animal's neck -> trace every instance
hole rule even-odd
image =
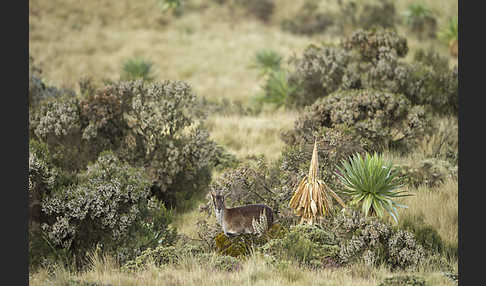
[[[224,214],[225,213],[227,209],[224,206],[220,211],[216,210],[215,211],[217,220],[221,226],[222,224],[223,226]]]

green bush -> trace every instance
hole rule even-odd
[[[362,8],[359,14],[358,14],[356,23],[357,23],[356,27],[360,27],[366,29],[377,27],[386,28],[394,28],[396,23],[398,22],[395,6],[393,1],[387,0],[379,0],[372,3],[364,3]]]
[[[102,244],[103,250],[116,255],[118,260],[123,261],[132,256],[145,247],[158,244],[160,239],[166,239],[169,245],[174,238],[171,230],[167,228],[171,218],[162,203],[150,197],[150,182],[144,173],[142,168],[135,168],[121,161],[111,152],[103,152],[94,164],[89,165],[87,170],[79,175],[79,183],[55,190],[42,200],[42,211],[47,217],[46,221],[42,223],[42,231],[47,234],[49,242],[56,248],[67,249],[80,260],[87,251],[93,248],[98,244]],[[152,237],[149,241],[143,241],[139,237]],[[140,245],[145,242],[149,245]]]
[[[269,22],[273,13],[275,9],[275,0],[235,0],[237,5],[242,6],[246,10],[247,14],[252,16],[265,23]]]
[[[289,84],[297,87],[293,92],[289,94],[287,105],[300,107],[311,104],[318,98],[324,97],[337,90],[341,85],[343,81],[343,77],[352,78],[352,76],[348,75],[349,71],[347,69],[351,59],[351,55],[343,49],[336,47],[329,47],[325,46],[319,47],[311,44],[304,52],[301,58],[297,57],[291,57],[290,62],[293,68],[289,76]],[[359,82],[349,85],[353,88],[359,86]]]
[[[425,224],[423,216],[419,216],[403,220],[400,225],[402,229],[409,231],[413,233],[416,239],[424,248],[424,250],[430,252],[430,254],[440,254],[450,258],[457,258],[458,254],[458,249],[457,245],[451,245],[443,241],[436,229],[429,225]]]
[[[435,158],[428,158],[423,160],[407,164],[403,164],[396,166],[401,175],[405,178],[404,183],[410,186],[417,187],[421,185],[425,185],[429,187],[437,186],[441,184],[449,178],[457,178],[458,172],[457,165],[453,165],[447,161]]]
[[[386,278],[377,286],[425,286],[427,285],[425,281],[426,280],[421,277],[420,277],[413,275],[401,275],[399,276],[388,277]]]
[[[405,95],[413,106],[422,105],[433,113],[442,114],[458,114],[458,68],[449,69],[447,59],[442,58],[435,52],[431,50],[425,52],[421,50],[417,51],[411,64],[400,59],[405,57],[408,52],[408,46],[406,38],[399,35],[394,31],[381,28],[375,28],[368,30],[359,29],[355,31],[348,37],[344,38],[340,45],[332,47],[311,45],[306,49],[301,57],[295,56],[290,59],[290,65],[288,81],[288,86],[295,88],[288,95],[284,105],[299,108],[310,105],[320,98],[327,97],[331,93],[341,90],[371,89]],[[283,97],[278,97],[281,103]]]
[[[201,123],[204,119],[197,111],[196,97],[193,93],[190,86],[184,82],[170,81],[148,84],[140,80],[136,81],[113,83],[80,99],[73,97],[62,97],[45,101],[29,113],[29,126],[31,138],[45,142],[52,154],[55,165],[74,174],[85,169],[89,162],[93,162],[103,150],[111,150],[134,166],[143,166],[153,183],[151,191],[169,206],[183,205],[193,194],[200,191],[209,184],[210,171],[223,156],[222,149],[209,139],[209,135]]]
[[[33,224],[39,224],[42,220],[41,203],[43,199],[51,193],[53,189],[55,189],[59,179],[59,172],[53,164],[48,150],[45,145],[34,140],[29,141],[29,166],[28,189],[28,213],[29,227]]]
[[[339,247],[339,243],[336,237],[333,233],[315,225],[304,225],[292,226],[283,237],[270,240],[260,248],[263,253],[274,257],[278,260],[287,260],[294,261],[302,265],[313,267],[315,268],[324,266],[323,263],[329,263],[329,260],[338,260]]]
[[[365,218],[360,212],[350,209],[350,213],[336,216],[332,224],[339,231],[338,235],[340,243],[339,259],[346,264],[361,261],[368,265],[376,265],[385,264],[394,269],[398,268],[403,269],[420,265],[426,254],[422,245],[417,242],[413,234],[404,230],[391,227],[390,225],[375,218]]]
[[[389,29],[376,28],[368,30],[359,29],[355,31],[343,41],[343,47],[348,50],[354,50],[359,54],[362,60],[370,62],[379,59],[380,55],[389,53],[393,53],[398,57],[405,57],[408,52],[408,47],[406,38],[399,35],[394,31]]]
[[[380,151],[384,148],[413,145],[418,137],[423,135],[429,125],[424,109],[419,106],[412,107],[409,100],[403,95],[375,90],[347,90],[336,92],[326,97],[318,99],[314,104],[308,107],[302,115],[297,119],[294,130],[297,137],[307,133],[318,132],[324,127],[331,128],[344,128],[355,137],[370,142],[367,146],[372,151]]]
[[[333,25],[334,21],[334,15],[328,12],[323,12],[319,11],[319,1],[313,0],[306,0],[301,7],[297,12],[292,18],[285,19],[281,22],[281,26],[284,31],[288,31],[295,34],[307,35],[311,35],[325,32],[327,28]]]

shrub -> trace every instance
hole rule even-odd
[[[310,35],[319,33],[323,33],[327,28],[333,25],[334,21],[334,15],[328,12],[322,12],[318,11],[319,5],[318,1],[314,0],[306,0],[296,14],[290,19],[286,19],[282,21],[281,26],[284,31],[288,31],[295,34]]]
[[[294,68],[289,77],[289,84],[298,87],[289,95],[288,106],[302,106],[312,104],[317,98],[324,97],[335,91],[341,86],[343,79],[348,73],[347,67],[351,60],[351,55],[347,52],[337,47],[318,47],[314,45],[310,45],[304,52],[301,58],[294,57],[289,60]],[[351,84],[351,88],[357,85]]]
[[[302,116],[297,119],[294,132],[299,136],[311,132],[319,132],[323,127],[332,128],[345,128],[356,138],[363,139],[370,142],[367,146],[374,151],[382,150],[386,147],[403,146],[413,145],[417,139],[425,132],[429,122],[425,116],[424,109],[419,106],[412,107],[409,100],[403,95],[375,90],[347,90],[336,92],[327,97],[319,99],[312,105],[306,109]]]
[[[121,79],[125,81],[129,80],[133,80],[142,79],[146,81],[151,81],[154,79],[153,72],[153,63],[149,60],[141,58],[131,58],[133,59],[128,59],[124,61],[122,70]],[[177,5],[180,5],[180,1],[166,1],[168,4],[173,3],[177,3]]]
[[[356,261],[362,261],[368,265],[374,265],[385,264],[391,267],[392,269],[399,268],[403,269],[418,266],[425,257],[425,253],[423,247],[415,239],[412,233],[401,229],[394,229],[389,225],[374,218],[364,218],[358,211],[350,210],[351,213],[336,217],[332,224],[337,229],[339,229],[340,245],[339,257],[343,263],[352,263]]]
[[[393,30],[377,28],[368,30],[359,29],[355,31],[343,41],[343,47],[349,50],[357,51],[363,61],[372,62],[379,59],[383,54],[393,53],[398,57],[405,57],[408,52],[408,47],[406,38],[399,35]]]
[[[305,224],[293,226],[283,237],[270,240],[260,248],[263,253],[274,257],[278,260],[289,260],[294,261],[302,265],[308,266],[316,268],[325,266],[325,263],[329,263],[329,260],[337,260],[339,249],[339,242],[332,232],[326,230],[316,225],[309,225]]]
[[[280,189],[281,186],[278,171],[274,166],[269,166],[263,157],[260,157],[255,160],[250,160],[234,169],[229,169],[218,177],[220,178],[210,183],[210,189],[227,196],[225,200],[229,206],[245,205],[250,204],[265,204],[273,209],[275,215],[277,216],[284,207],[292,195]],[[207,196],[206,206],[208,210],[212,211],[213,207],[210,196]]]
[[[376,27],[389,28],[393,28],[398,20],[397,18],[395,6],[393,1],[388,0],[381,0],[376,3],[364,3],[361,12],[358,17],[356,26],[368,29]]]
[[[244,7],[248,14],[253,16],[265,23],[269,22],[273,13],[275,8],[275,4],[274,0],[238,0],[235,2],[239,5]]]
[[[397,74],[397,78],[402,78],[402,82],[398,87],[397,92],[402,93],[409,99],[413,105],[424,105],[434,112],[440,114],[458,114],[458,76],[457,67],[442,73],[440,70],[435,70],[431,67],[418,63],[411,65],[407,65]]]
[[[111,150],[134,166],[143,166],[153,183],[152,192],[170,206],[182,205],[191,196],[209,184],[210,174],[209,170],[222,158],[221,149],[213,142],[200,122],[204,119],[197,113],[196,98],[188,84],[179,81],[148,84],[140,80],[136,81],[113,83],[81,99],[66,97],[46,101],[29,113],[30,133],[32,138],[46,143],[50,150],[55,150],[52,155],[56,166],[74,173],[84,170],[89,162],[94,161],[103,150]]]
[[[405,95],[410,101],[411,105],[422,105],[433,113],[442,114],[458,114],[458,68],[448,69],[448,60],[441,57],[431,49],[426,52],[422,50],[416,52],[412,63],[401,61],[408,53],[407,39],[399,35],[395,31],[379,28],[367,30],[359,29],[343,40],[339,46],[321,46],[311,45],[306,49],[301,57],[294,56],[290,60],[291,68],[287,82],[289,87],[294,87],[285,100],[285,104],[290,107],[303,107],[313,104],[317,99],[329,96],[333,92],[346,90],[371,89]],[[278,102],[282,102],[284,96],[280,96]]]
[[[405,178],[404,183],[411,186],[416,187],[421,185],[425,185],[431,187],[437,186],[443,183],[446,179],[451,178],[457,178],[458,172],[457,165],[453,165],[447,161],[439,159],[433,158],[429,158],[408,164],[403,164],[398,166],[398,169],[401,175]]]
[[[425,224],[423,216],[419,216],[412,219],[407,219],[402,221],[400,225],[405,230],[409,231],[413,233],[417,241],[423,246],[425,251],[429,252],[430,255],[439,254],[444,255],[450,258],[457,258],[458,254],[458,250],[457,246],[450,245],[443,241],[436,229],[429,225]]]
[[[37,225],[43,220],[42,218],[41,205],[42,199],[49,195],[54,188],[55,190],[59,177],[59,172],[53,164],[47,147],[43,144],[32,139],[29,143],[29,166],[28,189],[28,209],[29,217],[28,215],[29,227],[33,224]]]
[[[71,171],[78,170],[83,164],[87,164],[88,157],[78,157],[81,133],[82,132],[81,113],[79,101],[76,97],[66,96],[62,96],[42,101],[39,105],[29,112],[29,132],[30,138],[37,140],[46,144],[50,151],[53,163],[58,167],[62,169]],[[71,160],[75,158],[78,160]]]
[[[413,275],[401,275],[399,276],[388,277],[386,278],[377,286],[425,286],[427,285],[424,279],[420,277]]]
[[[79,184],[57,190],[50,196],[43,199],[42,204],[42,211],[50,218],[42,224],[42,229],[48,236],[49,240],[55,247],[68,249],[79,259],[88,250],[101,243],[104,250],[115,254],[119,260],[123,261],[132,256],[145,247],[157,244],[159,239],[164,238],[169,245],[174,236],[167,227],[170,222],[170,218],[162,203],[150,197],[150,182],[144,174],[142,168],[134,168],[121,161],[111,152],[101,153],[97,161],[81,174]],[[144,241],[140,240],[141,235],[153,238],[147,245],[141,245]]]

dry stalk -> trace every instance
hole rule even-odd
[[[332,197],[343,207],[345,207],[343,200],[331,189],[323,181],[318,179],[317,174],[318,168],[317,139],[314,145],[313,153],[309,169],[309,174],[302,179],[298,185],[294,194],[289,203],[289,205],[297,215],[301,217],[301,223],[306,222],[310,224],[327,215],[333,210],[333,206]]]

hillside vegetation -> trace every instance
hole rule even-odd
[[[31,1],[29,7],[29,279],[31,285],[454,285],[458,280],[458,80],[457,1],[325,0],[278,1],[274,0],[156,0],[103,2],[95,1]],[[273,209],[276,222],[262,238],[249,235],[228,239],[217,224],[209,191],[224,193],[228,207],[265,203]],[[301,179],[308,173],[315,141],[318,145],[316,175],[347,204],[345,211],[338,203],[313,225],[302,224],[289,203]],[[396,183],[405,196],[393,196],[393,190],[365,198],[365,194],[375,191],[368,180],[382,180],[383,189]],[[365,167],[354,172],[343,167],[351,159]],[[380,207],[376,200],[388,201],[396,210]],[[381,163],[389,173],[380,175]],[[392,173],[397,182],[386,181]]]

